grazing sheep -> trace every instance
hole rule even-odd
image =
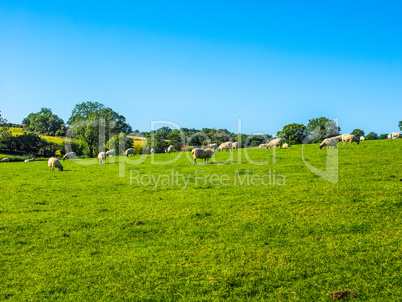
[[[114,157],[115,155],[115,150],[110,150],[106,152],[106,155],[110,157]]]
[[[134,156],[135,151],[134,150],[133,148],[130,148],[126,150],[124,154],[128,157],[130,154]]]
[[[360,138],[360,141],[364,141],[365,139],[364,135],[363,137],[362,135]]]
[[[232,142],[232,149],[233,149],[237,150],[239,147],[239,143],[238,142],[234,142],[233,144]]]
[[[284,148],[288,148],[289,146],[289,144],[287,143],[285,143],[281,146]]]
[[[166,151],[166,152],[170,154],[171,153],[174,151],[174,146],[172,145],[170,145]]]
[[[394,137],[399,138],[400,137],[400,133],[398,132],[393,132],[392,134],[392,138],[396,138]]]
[[[156,150],[155,152],[155,148],[152,148],[151,150],[151,154],[155,154]]]
[[[76,153],[74,152],[68,152],[70,153],[66,153],[63,158],[63,162],[64,161],[68,159],[75,159],[76,157]]]
[[[267,143],[265,144],[261,144],[260,143],[259,148],[265,148],[269,145]]]
[[[213,143],[209,144],[205,147],[211,149],[217,148],[217,144],[216,143]]]
[[[105,164],[106,162],[106,152],[101,152],[98,154],[98,158],[100,162],[100,164]]]
[[[0,162],[9,162],[10,160],[10,158],[8,157],[6,157],[2,159],[1,158]]]
[[[266,149],[272,148],[278,146],[281,148],[282,148],[283,141],[282,138],[277,138],[272,140],[267,144]]]
[[[323,147],[327,146],[329,149],[329,146],[333,146],[336,150],[338,143],[338,137],[334,137],[332,138],[328,138],[323,140],[321,144],[319,146],[320,151]]]
[[[342,141],[344,146],[346,142],[349,142],[349,146],[352,142],[356,142],[358,145],[360,141],[356,136],[349,134],[343,134],[342,137]]]
[[[213,156],[214,152],[214,150],[210,149],[194,148],[192,151],[192,155],[194,159],[194,164],[197,164],[196,161],[197,158],[202,159],[204,159],[204,165],[207,161],[208,164],[210,158]]]
[[[24,162],[32,162],[36,160],[33,158],[29,159],[24,160]]]
[[[389,134],[388,137],[388,139],[392,139],[392,134]]]
[[[220,145],[217,150],[218,150],[219,153],[221,150],[225,150],[228,151],[232,149],[232,143],[230,142],[226,142],[221,144]]]
[[[54,157],[50,157],[52,158],[49,158],[48,163],[49,170],[54,172],[54,169],[55,167],[59,169],[59,171],[63,171],[63,167],[58,159]]]

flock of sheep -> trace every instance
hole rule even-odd
[[[209,144],[204,148],[194,148],[192,151],[192,155],[194,159],[194,164],[197,164],[196,159],[204,159],[204,163],[208,163],[210,159],[217,150],[219,152],[224,150],[228,151],[232,150],[236,150],[240,147],[238,142],[233,142],[228,141],[219,145],[215,144]],[[356,136],[349,134],[343,134],[330,138],[324,139],[319,146],[320,151],[324,147],[332,147],[337,148],[339,140],[343,141],[343,145],[349,141],[349,145],[355,141],[358,145],[360,141],[366,140],[364,136],[357,138]],[[290,146],[286,143],[283,143],[282,138],[276,138],[265,144],[260,144],[259,147],[268,149],[279,146],[281,148],[286,148]],[[48,166],[50,171],[54,171],[54,168],[58,168],[60,172],[63,171],[63,167],[58,158],[52,157],[48,160]],[[105,164],[107,155],[110,157],[115,156],[115,150],[108,150],[110,151],[98,153],[98,157],[100,164]],[[76,152],[69,152],[63,156],[63,161],[76,158]],[[130,155],[134,156],[135,152],[134,148],[129,148],[123,154],[128,157]],[[388,135],[388,139],[396,138],[400,138],[400,132],[394,132]],[[165,151],[165,153],[172,153],[174,150],[174,146],[170,145]],[[11,158],[5,157],[0,162],[9,162]],[[27,162],[34,161],[34,159],[28,159],[24,161]],[[151,153],[155,154],[155,149],[151,148]]]

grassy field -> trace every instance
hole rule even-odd
[[[352,301],[398,301],[402,296],[402,196],[402,140],[363,141],[360,145],[339,145],[339,175],[337,184],[329,183],[308,170],[302,161],[301,146],[278,150],[253,149],[216,153],[210,165],[194,165],[185,153],[157,154],[153,165],[149,155],[142,164],[139,155],[129,159],[116,158],[104,165],[88,160],[64,162],[64,172],[49,173],[46,161],[26,163],[1,163],[0,224],[0,300],[23,301],[113,301],[117,300],[148,301],[294,301],[331,301],[330,293],[349,289],[356,293]],[[304,151],[306,162],[321,169],[325,168],[327,150],[318,150],[318,145],[307,145]]]

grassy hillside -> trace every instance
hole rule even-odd
[[[396,301],[401,297],[402,239],[402,162],[400,158],[402,140],[363,141],[360,145],[339,146],[339,183],[332,184],[313,174],[302,162],[301,146],[278,150],[253,149],[216,153],[210,165],[193,165],[186,153],[158,154],[154,158],[158,164],[151,164],[150,155],[139,165],[125,165],[125,175],[119,162],[98,165],[95,160],[64,161],[64,172],[50,173],[45,162],[0,163],[0,179],[2,186],[0,208],[0,298],[18,301],[37,300],[51,300],[82,301],[86,300],[205,301],[230,299],[236,301],[331,301],[329,293],[349,289],[358,294],[352,301]],[[306,162],[324,170],[327,150],[318,150],[318,145],[307,145],[304,151]],[[164,165],[168,161],[182,155],[178,160]],[[131,164],[141,157],[128,158]],[[266,162],[259,166],[251,162]]]

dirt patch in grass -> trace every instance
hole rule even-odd
[[[337,300],[346,299],[350,297],[354,297],[358,295],[357,294],[351,290],[349,289],[345,290],[340,290],[335,292],[329,293],[329,295],[332,299],[333,300]]]

